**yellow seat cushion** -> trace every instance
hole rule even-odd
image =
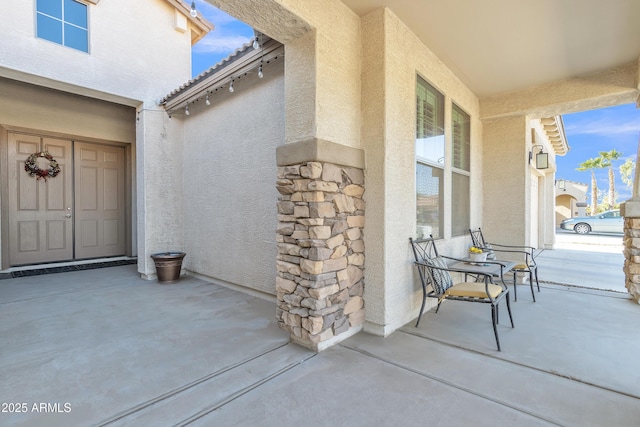
[[[512,269],[519,270],[528,270],[528,268],[529,268],[527,264],[518,264]]]
[[[463,282],[454,285],[445,292],[445,295],[463,297],[486,298],[488,297],[485,289],[485,284],[481,282]],[[488,290],[492,298],[498,297],[504,289],[498,285],[492,284],[488,284]]]

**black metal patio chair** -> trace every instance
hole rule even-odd
[[[451,272],[466,274],[470,272],[449,268],[445,257],[439,256],[433,237],[421,239],[409,239],[412,247],[415,259],[414,263],[418,270],[422,286],[423,294],[421,309],[415,326],[418,326],[425,307],[427,297],[438,299],[436,309],[437,314],[443,300],[448,300],[472,302],[490,304],[491,308],[492,323],[498,351],[501,351],[497,327],[499,320],[498,304],[505,298],[512,329],[514,325],[510,306],[509,291],[506,285],[493,283],[491,274],[475,273],[476,281],[470,282],[465,281],[454,283]]]
[[[536,248],[531,246],[526,246],[504,245],[486,241],[480,227],[475,231],[469,229],[473,246],[480,248],[490,253],[511,254],[511,256],[519,258],[518,264],[512,269],[513,275],[514,301],[517,301],[517,272],[529,275],[529,282],[534,303],[536,300],[533,285],[534,278],[539,293],[540,291],[538,276],[538,269],[535,260]]]

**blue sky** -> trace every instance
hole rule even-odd
[[[590,158],[598,157],[599,151],[608,151],[615,149],[624,155],[614,163],[614,170],[616,177],[616,191],[618,195],[617,202],[624,201],[631,197],[631,190],[626,187],[619,178],[618,167],[628,158],[636,160],[638,145],[640,138],[640,109],[636,108],[635,103],[619,106],[571,114],[563,115],[566,136],[570,149],[566,156],[557,156],[558,169],[555,177],[583,183],[591,184],[591,172],[581,172],[575,171],[579,164]],[[601,190],[608,190],[608,169],[596,170],[597,187]]]
[[[557,178],[590,184],[591,178],[590,172],[579,172],[575,169],[587,159],[598,156],[598,151],[609,151],[614,148],[623,154],[623,158],[613,163],[616,176],[616,190],[618,194],[618,201],[623,201],[631,197],[631,190],[627,189],[619,178],[617,167],[630,157],[635,161],[640,134],[640,110],[633,104],[614,107],[565,115],[563,117],[566,134],[570,149],[567,155],[557,157],[558,170],[556,174]],[[215,25],[215,29],[195,45],[192,51],[192,75],[195,77],[232,53],[253,38],[253,31],[251,27],[219,10],[203,0],[196,0],[196,8],[203,16]],[[607,169],[595,171],[599,189],[608,189],[608,180]]]
[[[210,4],[203,0],[196,0],[196,8],[199,13],[215,25],[215,29],[206,36],[195,45],[192,50],[192,76],[195,77],[232,53],[253,38],[253,31],[251,27],[221,11]]]

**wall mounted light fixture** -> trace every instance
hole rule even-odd
[[[536,147],[539,147],[539,152],[535,154],[536,161],[535,166],[538,169],[546,169],[549,167],[548,160],[548,153],[543,152],[543,145],[533,145],[531,150],[529,153],[529,165],[533,157],[533,152]]]

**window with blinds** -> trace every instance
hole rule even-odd
[[[416,142],[415,146],[417,163],[416,167],[417,237],[427,237],[432,234],[435,238],[443,237],[444,211],[443,201],[444,187],[445,144],[444,125],[444,96],[431,85],[418,76],[416,90]]]
[[[451,122],[452,126],[452,236],[464,235],[469,230],[470,219],[470,116],[455,104],[452,104]]]
[[[445,149],[444,126],[444,95],[439,92],[422,78],[418,76],[417,82],[416,113],[416,156],[422,160],[434,162],[438,164],[444,164]]]
[[[453,146],[452,161],[452,165],[454,168],[463,170],[468,172],[470,169],[470,116],[467,114],[455,104],[452,104],[452,140]]]

